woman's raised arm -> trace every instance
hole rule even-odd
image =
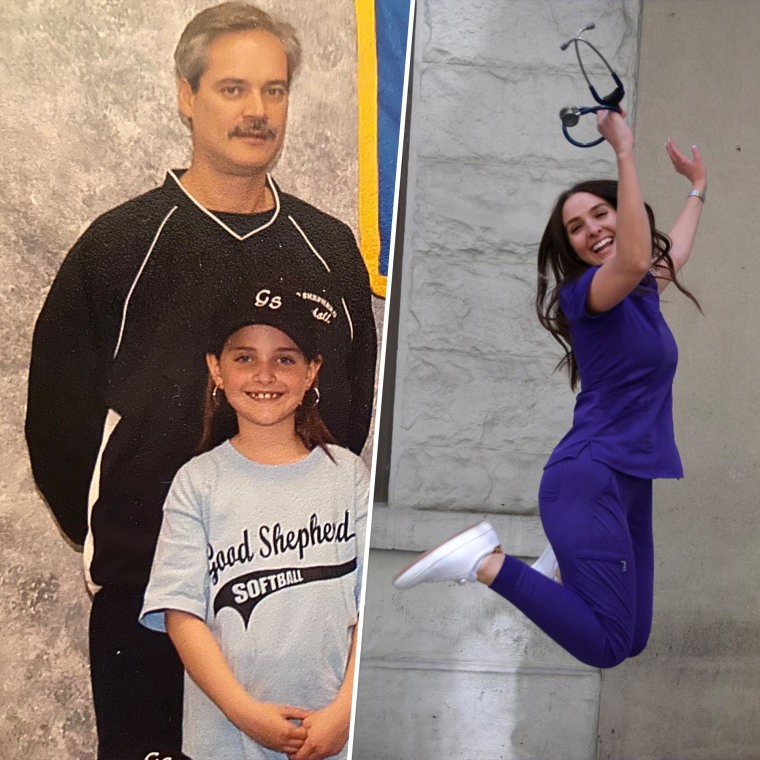
[[[615,238],[615,254],[602,264],[590,286],[587,303],[590,310],[597,312],[604,312],[614,307],[635,289],[651,266],[652,238],[634,158],[634,138],[631,130],[624,120],[625,114],[612,111],[601,111],[597,114],[599,131],[615,151],[618,174],[618,191]]]
[[[704,203],[704,196],[707,186],[707,174],[700,151],[696,146],[692,146],[692,158],[687,157],[679,151],[671,138],[664,145],[676,172],[684,176],[691,182],[692,190],[704,194],[700,196],[696,194],[688,195],[681,211],[669,233],[672,244],[670,256],[677,274],[689,258],[692,250]],[[660,266],[657,272],[660,293],[672,281],[667,267]]]

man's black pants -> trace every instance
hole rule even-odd
[[[183,667],[168,635],[149,630],[138,622],[144,593],[104,587],[94,596],[89,627],[91,676],[98,737],[98,760],[184,760],[181,750]]]

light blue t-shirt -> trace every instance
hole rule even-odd
[[[164,610],[182,610],[203,619],[216,637],[236,677],[254,699],[316,710],[333,701],[344,679],[358,609],[367,512],[368,470],[360,458],[344,448],[329,446],[334,462],[318,447],[301,461],[285,465],[262,465],[247,459],[228,442],[188,462],[176,475],[164,507],[164,517],[140,621],[153,630],[164,630]],[[183,752],[195,760],[272,760],[286,756],[260,746],[236,728],[186,674],[183,727]]]
[[[683,471],[674,436],[672,409],[672,385],[678,358],[676,343],[660,311],[659,295],[655,278],[649,273],[635,290],[609,311],[596,314],[587,310],[588,289],[599,267],[591,267],[576,280],[563,285],[560,294],[560,305],[569,322],[573,350],[579,369],[582,391],[577,395],[572,428],[555,449],[546,466],[566,458],[575,458],[587,444],[594,459],[627,474],[645,479],[682,477]]]

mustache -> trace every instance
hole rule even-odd
[[[237,125],[229,131],[228,138],[244,138],[249,137],[268,140],[274,140],[279,132],[268,125],[266,118],[254,118],[248,120],[242,124]]]

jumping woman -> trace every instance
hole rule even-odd
[[[669,139],[665,147],[676,171],[691,181],[691,189],[669,236],[657,230],[651,208],[643,200],[635,165],[633,135],[622,114],[607,110],[598,113],[598,130],[616,152],[618,181],[593,180],[579,183],[559,196],[539,245],[536,307],[540,321],[563,346],[573,389],[580,383],[572,427],[554,450],[545,467],[539,490],[540,516],[559,568],[555,576],[551,553],[537,570],[500,551],[498,536],[487,522],[480,523],[422,555],[393,580],[401,590],[426,581],[480,581],[512,603],[553,639],[583,663],[608,669],[641,652],[647,644],[652,622],[653,590],[652,479],[682,477],[683,471],[674,438],[672,415],[672,384],[677,362],[677,345],[660,312],[660,294],[671,284],[697,303],[676,276],[691,254],[706,192],[706,170],[697,147],[687,159]]]

